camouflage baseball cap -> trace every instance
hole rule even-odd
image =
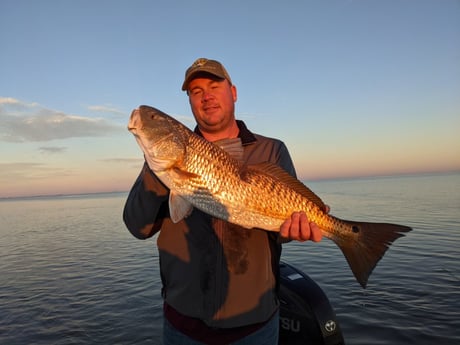
[[[183,91],[187,90],[189,82],[194,78],[196,74],[201,73],[208,73],[222,79],[227,79],[232,84],[229,74],[221,63],[217,61],[204,58],[199,58],[188,68],[185,74],[185,78],[182,87]]]

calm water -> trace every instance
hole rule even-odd
[[[140,241],[131,236],[120,219],[126,193],[70,197],[23,199],[0,201],[0,344],[160,344],[161,312],[160,287],[155,239]],[[283,259],[308,273],[324,289],[335,309],[347,344],[460,344],[460,174],[439,176],[426,176],[315,182],[308,184],[331,206],[333,215],[346,219],[395,222],[411,226],[415,229],[391,247],[373,273],[365,291],[355,281],[339,249],[327,239],[319,243],[290,243],[284,247]]]

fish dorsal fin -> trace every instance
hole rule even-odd
[[[182,197],[178,195],[173,192],[171,192],[169,196],[169,205],[170,217],[173,222],[176,223],[185,218],[191,213],[193,208],[192,204]]]
[[[297,192],[302,195],[315,204],[319,207],[325,212],[328,212],[328,207],[324,203],[319,196],[318,196],[304,184],[280,167],[272,163],[268,162],[248,166],[248,169],[256,170],[257,171],[273,177],[285,184]]]
[[[242,143],[240,138],[225,138],[227,139],[223,139],[215,141],[212,143],[218,146],[225,151],[233,158],[239,162],[243,162],[243,154],[244,152]]]

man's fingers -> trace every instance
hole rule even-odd
[[[322,239],[322,232],[320,228],[313,222],[309,222],[308,218],[304,212],[294,212],[288,220],[284,221],[280,228],[280,237],[286,238],[303,242],[304,241],[311,240],[317,242]]]
[[[317,242],[321,241],[322,237],[322,232],[320,228],[318,227],[316,223],[312,222],[310,224],[311,235],[310,233],[310,240]]]
[[[289,218],[281,225],[280,230],[280,236],[285,238],[289,238],[289,231],[291,224],[291,218]]]
[[[299,215],[299,228],[300,226],[299,233],[299,237],[296,239],[300,241],[305,241],[309,239],[310,239],[311,233],[311,232],[307,216],[304,212],[300,212]]]

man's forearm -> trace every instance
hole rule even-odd
[[[141,172],[134,184],[130,192],[125,205],[123,215],[123,219],[130,232],[136,237],[140,239],[145,239],[154,235],[159,229],[161,222],[162,211],[167,203],[169,191],[151,171],[145,163]]]

